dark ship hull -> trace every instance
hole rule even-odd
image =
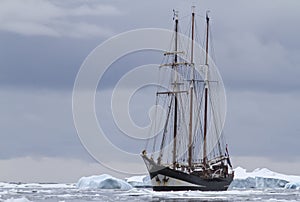
[[[211,191],[226,191],[233,179],[233,174],[227,174],[226,176],[218,177],[204,177],[204,175],[196,171],[189,173],[179,170],[175,170],[165,166],[159,165],[145,155],[142,155],[143,160],[144,160],[151,178],[152,187],[154,191],[179,191],[188,190]]]

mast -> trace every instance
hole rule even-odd
[[[194,47],[194,21],[195,15],[194,10],[195,6],[193,6],[192,9],[192,32],[191,57],[191,66],[192,70],[191,75],[190,95],[190,112],[189,129],[189,133],[188,156],[188,164],[190,168],[192,165],[192,152],[193,146],[192,148],[192,143],[193,129],[192,131],[193,125],[193,98],[194,80],[194,65],[193,61]]]
[[[204,132],[203,149],[203,161],[204,169],[206,169],[207,163],[207,114],[208,96],[208,52],[209,32],[209,22],[208,11],[206,14],[206,50],[205,67],[205,84],[204,82],[205,88],[205,98],[204,102],[205,106],[204,111]]]
[[[173,167],[175,170],[176,166],[176,151],[177,143],[176,139],[177,133],[177,121],[178,107],[177,92],[176,94],[177,86],[177,68],[176,70],[177,64],[177,53],[178,31],[178,11],[174,11],[175,19],[175,45],[174,52],[175,50],[173,69],[174,67],[174,72],[175,76],[174,81],[174,99],[175,97],[174,104],[174,131],[173,138],[174,142],[173,147]]]

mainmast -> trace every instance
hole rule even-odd
[[[177,143],[176,139],[177,133],[177,119],[178,109],[178,105],[177,92],[176,94],[177,88],[177,67],[177,53],[178,33],[178,11],[174,11],[175,19],[175,45],[174,50],[175,54],[174,57],[174,61],[173,65],[174,73],[174,94],[173,94],[175,99],[174,106],[174,134],[173,138],[174,142],[173,147],[173,167],[175,170],[176,166],[176,151]]]
[[[193,135],[193,129],[192,131],[193,125],[193,98],[194,80],[194,65],[193,61],[194,47],[194,21],[195,15],[194,10],[195,6],[193,6],[192,9],[192,33],[191,55],[191,69],[192,67],[191,75],[190,94],[190,112],[189,129],[189,133],[188,156],[188,164],[190,168],[192,165],[192,151],[193,147],[192,143]]]
[[[204,168],[206,171],[207,161],[207,114],[208,96],[208,51],[209,33],[209,22],[208,11],[206,14],[206,50],[205,67],[205,79],[204,81],[205,89],[204,112],[204,132],[203,149],[203,162]]]

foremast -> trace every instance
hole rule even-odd
[[[161,165],[162,158],[165,139],[166,138],[167,128],[169,121],[170,113],[173,105],[174,114],[173,121],[173,135],[172,140],[173,144],[172,153],[172,163],[173,169],[176,169],[177,163],[177,144],[178,122],[178,114],[179,116],[178,110],[179,106],[178,99],[178,94],[183,93],[187,93],[189,92],[185,90],[181,91],[179,87],[181,83],[177,81],[179,76],[178,73],[178,68],[176,68],[180,65],[186,65],[189,63],[183,62],[178,62],[178,54],[183,53],[178,51],[178,26],[179,22],[178,17],[178,11],[173,10],[174,14],[175,26],[174,30],[175,34],[174,41],[174,50],[171,52],[165,52],[164,55],[172,55],[174,56],[172,61],[173,62],[160,65],[160,67],[169,66],[174,70],[172,85],[173,86],[171,91],[159,92],[155,94],[160,95],[166,94],[172,96],[168,109],[167,119],[164,126],[162,141],[161,143],[159,155],[157,159],[158,166],[159,165]]]

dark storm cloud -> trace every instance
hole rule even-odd
[[[66,89],[72,89],[74,80],[82,62],[86,56],[94,47],[95,42],[87,41],[82,41],[78,42],[74,40],[66,38],[61,39],[41,37],[23,37],[15,34],[1,33],[0,36],[3,41],[0,53],[1,78],[0,83],[2,86],[23,88],[35,88]]]
[[[213,8],[211,13],[212,21],[212,34],[214,41],[214,49],[217,63],[228,87],[239,90],[246,89],[273,91],[291,91],[299,89],[300,83],[297,77],[300,72],[298,65],[300,61],[298,56],[300,53],[298,35],[300,28],[297,24],[297,6],[298,2],[294,1],[284,5],[276,1],[272,3],[255,1],[249,2],[231,1],[228,7],[213,1],[214,2],[205,2],[196,9],[202,11],[197,17],[199,30],[203,33],[203,17],[204,8]],[[71,88],[77,72],[85,57],[105,38],[100,35],[86,38],[72,38],[42,37],[30,38],[2,31],[3,47],[1,51],[1,64],[3,71],[1,83],[9,85],[30,86],[57,88]],[[65,3],[44,4],[54,8],[46,13],[47,17],[42,18],[42,22],[58,17],[60,18],[68,16],[68,22],[80,23],[84,19],[96,26],[109,26],[117,32],[144,27],[153,27],[172,28],[171,12],[168,4],[162,3],[158,6],[148,2],[140,8],[134,5],[130,8],[123,2],[116,2],[116,7],[98,5],[99,9],[91,7],[96,1],[86,4],[79,1]],[[34,16],[40,16],[39,11],[34,15],[24,15],[27,21],[31,20],[38,24],[41,20],[36,20]],[[191,9],[185,5],[180,14],[186,16]],[[117,8],[122,8],[125,14],[118,18],[119,12]],[[60,10],[68,9],[67,14],[62,15]],[[148,62],[136,57],[140,64]],[[156,16],[152,14],[155,9],[160,10]],[[174,7],[180,7],[183,3],[179,1]],[[103,15],[96,16],[98,10],[102,11]],[[130,66],[132,61],[127,61],[127,66]],[[55,29],[56,25],[48,25]],[[93,16],[92,20],[86,16]],[[202,34],[198,37],[203,40]],[[150,9],[142,9],[146,6]],[[36,33],[42,36],[44,33]],[[17,34],[19,30],[14,30]]]
[[[0,84],[9,87],[11,86],[20,88],[29,87],[29,88],[72,89],[73,83],[77,72],[85,57],[102,41],[109,36],[112,36],[115,32],[110,29],[104,27],[109,25],[107,18],[113,19],[123,14],[116,7],[97,1],[48,1],[30,0],[26,2],[19,0],[7,1],[9,0],[0,1],[0,34],[1,42],[0,57],[1,77]]]

